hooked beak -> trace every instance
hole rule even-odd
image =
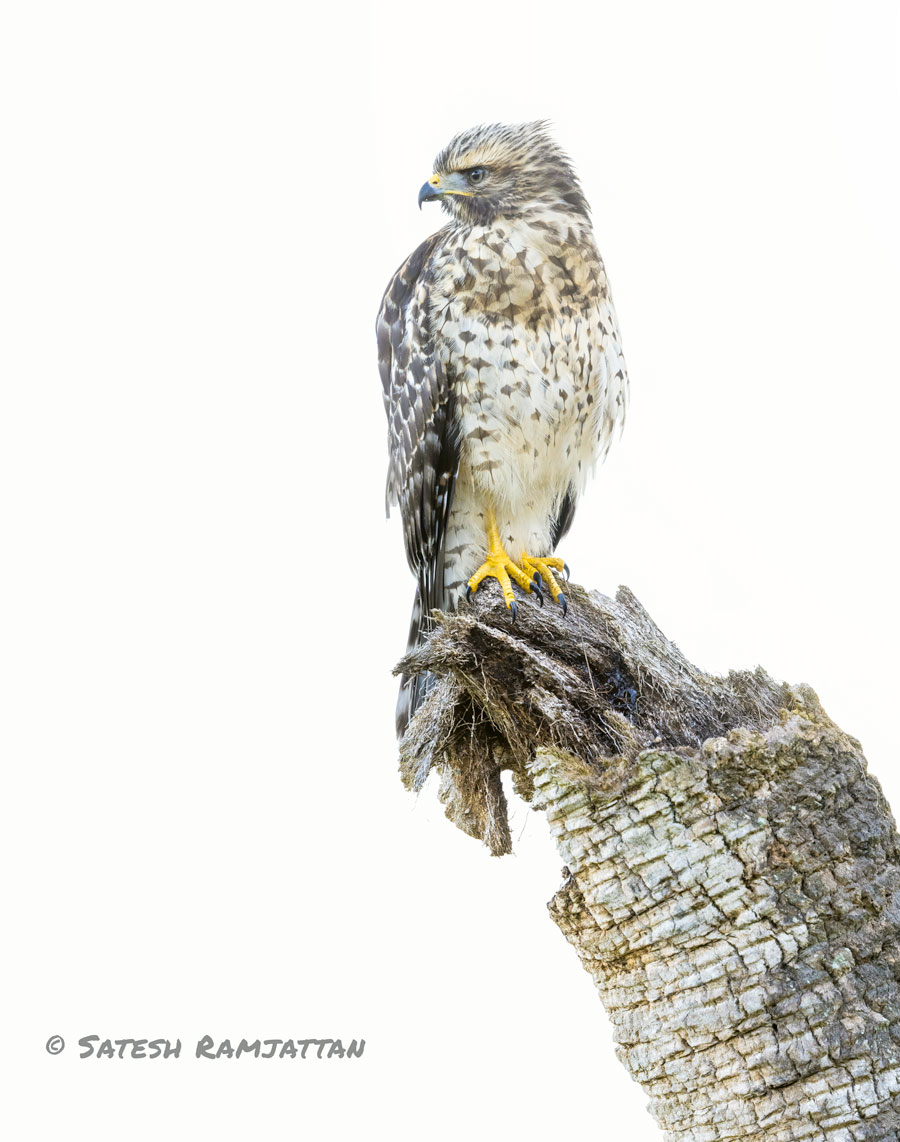
[[[452,172],[447,175],[434,174],[421,188],[418,195],[418,203],[420,210],[423,202],[440,199],[447,195],[459,195],[469,197],[473,195],[473,191],[465,189],[467,185],[464,175],[459,172]]]
[[[418,204],[420,211],[423,202],[434,200],[441,198],[445,191],[441,189],[441,177],[435,173],[430,179],[423,184],[418,194]]]

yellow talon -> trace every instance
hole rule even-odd
[[[512,584],[513,580],[527,592],[531,592],[533,585],[532,578],[509,557],[503,546],[497,525],[494,510],[490,509],[487,516],[487,528],[488,548],[487,559],[469,580],[467,586],[467,597],[474,593],[485,579],[489,577],[495,578],[500,584],[507,607],[516,616],[516,605]]]
[[[565,561],[557,557],[532,557],[523,551],[521,559],[522,566],[528,571],[537,572],[547,585],[554,601],[559,603],[563,608],[564,614],[567,610],[567,601],[560,587],[553,570],[568,571]]]

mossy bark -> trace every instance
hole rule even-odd
[[[650,1095],[652,1112],[669,1139],[687,1142],[726,1140],[865,1142],[900,1138],[900,842],[888,807],[857,743],[832,724],[809,687],[778,684],[761,670],[713,677],[691,665],[624,588],[613,601],[572,587],[570,614],[522,605],[515,625],[490,593],[480,592],[473,608],[441,617],[430,641],[402,664],[406,672],[431,672],[437,680],[401,743],[401,772],[409,788],[420,788],[433,767],[441,772],[441,795],[451,820],[499,855],[511,850],[501,772],[510,769],[518,792],[546,814],[565,866],[565,881],[548,908],[591,974],[615,1027],[619,1058]]]

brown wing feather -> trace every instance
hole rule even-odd
[[[568,533],[573,521],[576,507],[577,495],[576,491],[571,485],[560,502],[555,516],[551,522],[551,545],[554,552],[563,537]]]
[[[443,545],[459,461],[459,448],[452,389],[438,357],[429,327],[429,286],[433,256],[443,236],[440,232],[427,239],[396,272],[385,293],[377,321],[378,357],[388,424],[390,461],[387,484],[387,505],[400,504],[408,562],[418,580],[425,613],[443,605]]]
[[[426,240],[396,272],[385,293],[377,320],[378,359],[388,423],[389,463],[386,496],[388,514],[392,504],[400,504],[408,562],[417,579],[407,651],[414,649],[431,628],[431,610],[444,608],[444,543],[459,464],[459,443],[452,388],[438,358],[429,328],[429,285],[433,272],[433,258],[443,236],[439,233]],[[402,676],[395,721],[401,737],[432,682],[432,676]]]

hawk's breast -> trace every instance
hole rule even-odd
[[[434,331],[441,358],[453,386],[461,448],[460,478],[513,509],[522,499],[546,501],[548,511],[570,485],[580,488],[605,447],[612,430],[607,403],[610,378],[609,348],[614,332],[604,321],[604,307],[609,305],[604,270],[590,235],[554,235],[533,227],[474,228],[451,250],[437,282]]]

